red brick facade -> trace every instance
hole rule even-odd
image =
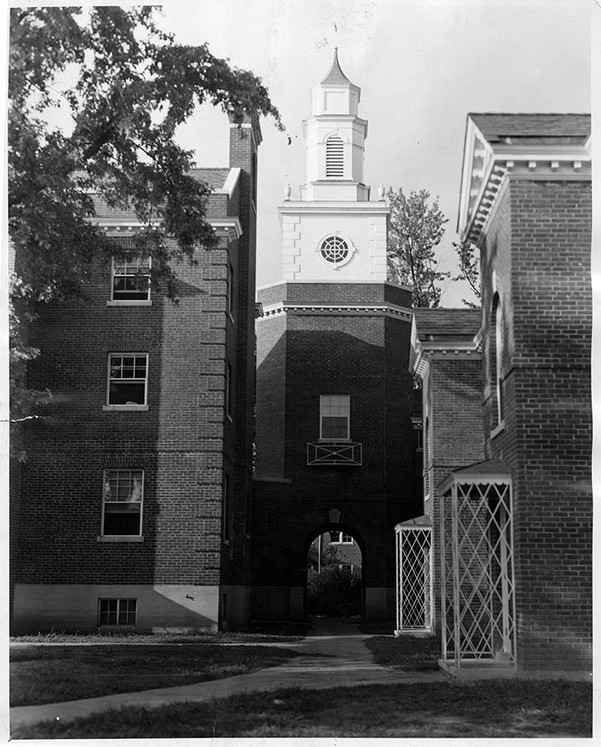
[[[260,291],[260,299],[269,311],[258,323],[257,414],[257,448],[253,526],[255,588],[253,614],[259,617],[303,617],[308,547],[318,534],[330,529],[349,532],[361,548],[365,593],[364,612],[371,616],[392,616],[394,601],[394,525],[421,512],[420,488],[415,481],[412,378],[408,369],[410,333],[410,291],[386,284],[287,283]],[[351,465],[308,464],[308,444],[320,441],[320,398],[324,393],[350,396],[350,441],[361,445],[362,462]],[[398,311],[391,311],[387,304],[394,304]]]
[[[152,292],[150,305],[109,305],[110,267],[98,267],[94,281],[84,288],[85,301],[43,306],[32,330],[32,343],[41,348],[41,358],[29,367],[29,385],[49,388],[55,397],[45,419],[27,426],[24,442],[29,458],[22,471],[20,512],[18,518],[18,546],[12,559],[16,577],[14,630],[93,629],[97,626],[96,598],[137,598],[137,628],[216,628],[248,618],[250,543],[246,535],[252,464],[254,377],[253,342],[256,208],[250,195],[260,133],[257,127],[231,128],[231,169],[212,174],[219,191],[209,197],[207,212],[220,237],[216,248],[196,251],[197,264],[177,264],[177,304]],[[142,536],[107,538],[101,532],[104,470],[143,470]],[[148,355],[146,408],[107,409],[107,357],[117,352]],[[127,231],[128,215],[99,215],[98,219],[122,220],[119,236]],[[223,174],[230,174],[229,195],[223,188]],[[229,490],[226,511],[223,497],[227,478]]]
[[[510,478],[512,495],[513,555],[507,571],[510,584],[515,584],[515,619],[506,636],[515,636],[514,662],[518,670],[591,670],[592,550],[590,351],[592,316],[589,263],[591,242],[591,196],[589,139],[591,119],[584,115],[484,115],[469,115],[459,225],[463,237],[475,243],[480,253],[482,298],[481,329],[473,338],[474,350],[481,351],[481,387],[475,387],[476,364],[454,358],[445,363],[432,340],[441,339],[442,320],[438,318],[438,337],[429,335],[428,322],[438,312],[416,312],[415,366],[424,375],[425,417],[430,417],[429,455],[425,460],[427,511],[434,518],[435,542],[441,500],[436,486],[460,466],[472,464],[471,480],[486,482],[486,464],[491,464],[491,476],[501,468]],[[457,326],[450,347],[460,348],[465,327]],[[450,317],[458,312],[441,310]]]
[[[591,181],[546,180],[511,180],[504,201],[511,218],[498,214],[491,227],[491,234],[502,220],[506,224],[497,233],[510,232],[510,256],[487,236],[482,246],[483,298],[484,320],[489,314],[493,271],[504,302],[505,345],[502,364],[504,428],[494,436],[491,398],[486,402],[486,456],[502,459],[512,470],[515,519],[516,603],[518,611],[518,666],[525,669],[577,669],[590,667],[592,610],[592,514],[590,473],[592,440],[590,389],[590,343],[592,312],[589,272],[591,211]],[[490,360],[490,334],[483,339]],[[485,382],[490,386],[489,368]]]

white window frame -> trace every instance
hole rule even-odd
[[[329,442],[350,441],[350,395],[330,394],[322,394],[320,397],[320,440]],[[331,401],[332,398],[342,399],[346,400],[346,436],[333,438],[329,437],[323,435],[324,431],[323,425],[324,423],[324,418],[329,416],[326,413],[326,409],[334,404]]]
[[[122,542],[143,541],[143,536],[142,532],[143,522],[144,488],[144,469],[117,469],[109,468],[103,470],[102,485],[102,500],[101,519],[100,534],[97,540],[107,542]],[[135,503],[139,504],[139,525],[137,534],[111,534],[105,533],[105,525],[106,507],[107,503],[120,503],[116,500],[110,501],[106,500],[106,490],[108,473],[140,473],[140,499],[136,501],[124,501],[124,503]]]
[[[97,618],[97,627],[108,627],[112,628],[117,627],[135,627],[137,623],[137,616],[138,612],[137,603],[137,598],[116,598],[98,597]],[[111,611],[102,612],[102,604],[107,602],[116,602],[116,613],[117,620],[115,623],[109,622],[101,622],[101,614],[111,614]],[[119,623],[119,616],[121,613],[121,606],[126,604],[129,606],[133,601],[133,611],[134,619],[134,623]],[[130,610],[124,610],[122,614],[131,614]]]
[[[150,272],[152,266],[150,257],[144,260],[138,259],[131,261],[117,259],[112,256],[111,265],[110,298],[107,302],[107,306],[148,306],[152,305],[151,293]],[[147,299],[122,299],[115,296],[115,278],[117,277],[116,268],[116,264],[124,265],[126,270],[130,266],[136,266],[138,270],[142,262],[146,263],[148,270],[148,275],[139,273],[148,279]],[[126,272],[122,274],[127,277],[133,277],[135,273],[130,273]]]
[[[336,230],[328,233],[321,237],[315,248],[316,253],[323,264],[333,270],[336,271],[352,260],[356,249],[352,241],[345,235]]]
[[[146,411],[149,409],[147,404],[148,398],[149,364],[149,354],[141,352],[108,352],[107,357],[106,403],[103,407],[104,411]],[[126,403],[118,404],[110,402],[110,387],[112,381],[126,381],[132,383],[144,382],[144,403]],[[111,370],[112,366],[111,362],[112,358],[119,356],[122,358],[145,358],[145,378],[140,377],[129,379],[117,378],[111,377]]]
[[[332,532],[330,532],[330,544],[343,545],[354,545],[354,539],[348,532],[333,530],[337,532],[338,536],[338,540],[332,540],[331,537]],[[350,540],[345,540],[344,537],[346,536],[350,537]]]

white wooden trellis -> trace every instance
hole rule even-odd
[[[395,527],[396,535],[396,605],[397,609],[395,634],[406,632],[432,632],[432,527],[429,518],[425,516],[399,524]]]
[[[443,661],[458,667],[470,660],[515,666],[516,641],[512,498],[511,479],[502,463],[494,461],[455,472],[440,485],[441,499],[441,600]]]

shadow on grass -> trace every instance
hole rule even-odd
[[[184,644],[164,643],[157,645],[129,645],[122,643],[116,645],[89,645],[24,646],[11,649],[10,678],[10,694],[11,706],[31,705],[97,697],[116,693],[131,692],[190,684],[248,673],[259,669],[280,665],[297,655],[293,650],[277,648],[267,645],[254,645]]]
[[[116,738],[301,737],[395,737],[418,738],[478,737],[497,738],[520,737],[591,737],[592,688],[590,684],[560,681],[487,681],[472,684],[430,683],[362,686],[316,690],[286,689],[262,693],[240,694],[209,702],[180,704],[151,709],[129,707],[66,723],[54,721],[18,729],[10,736],[23,739],[62,738]]]
[[[375,663],[386,667],[399,668],[405,671],[429,671],[438,670],[438,660],[441,655],[439,638],[434,636],[422,637],[403,635],[398,637],[387,637],[377,636],[366,640],[365,645],[372,653]]]

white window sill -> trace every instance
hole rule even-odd
[[[105,303],[108,307],[131,306],[152,306],[152,300],[135,300],[110,300]]]
[[[503,420],[490,432],[489,437],[491,440],[493,439],[502,432],[504,431],[505,427],[505,421]]]
[[[144,536],[114,535],[109,535],[105,536],[97,536],[97,542],[106,543],[124,542],[128,543],[135,542],[139,543],[144,541]]]
[[[344,443],[354,443],[353,439],[347,438],[340,438],[336,439],[324,438],[320,438],[318,439],[319,443],[331,444]]]
[[[102,410],[106,412],[115,412],[124,411],[128,412],[137,411],[149,411],[149,405],[103,405]]]

